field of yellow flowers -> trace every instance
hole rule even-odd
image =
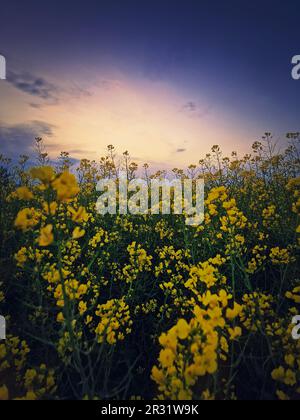
[[[254,143],[252,155],[241,158],[234,152],[230,158],[223,157],[218,145],[196,165],[191,165],[186,172],[174,168],[173,175],[178,179],[203,177],[205,181],[205,222],[198,227],[186,226],[183,215],[98,215],[95,209],[97,199],[96,182],[103,177],[115,178],[120,165],[127,170],[128,179],[134,179],[138,169],[126,151],[118,163],[113,146],[109,146],[107,155],[98,162],[83,160],[75,170],[67,153],[62,153],[57,162],[51,165],[47,155],[43,153],[41,139],[37,139],[38,163],[29,167],[27,156],[22,156],[17,167],[1,156],[0,173],[0,314],[6,317],[8,338],[0,343],[0,399],[161,399],[165,400],[208,399],[300,399],[300,341],[292,337],[292,318],[300,314],[300,291],[299,248],[300,221],[299,134],[288,134],[289,147],[283,152],[276,154],[268,132],[262,141]],[[150,169],[146,164],[143,169],[145,179],[163,177],[164,171],[149,175]]]

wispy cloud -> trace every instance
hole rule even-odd
[[[92,96],[92,94],[89,90],[84,87],[80,86],[79,84],[75,82],[71,82],[71,87],[67,89],[62,90],[62,92],[69,96],[74,98],[79,99],[82,97],[88,97]]]
[[[122,83],[120,80],[114,79],[104,79],[99,82],[96,83],[96,85],[102,88],[107,91],[121,88],[122,87]]]
[[[43,121],[31,121],[27,123],[18,124],[14,125],[6,125],[0,122],[0,149],[1,153],[9,157],[15,157],[21,154],[31,153],[35,137],[52,137],[54,133],[55,126],[54,126]]]
[[[53,84],[41,77],[37,77],[29,73],[18,73],[13,71],[9,71],[7,77],[7,81],[17,89],[23,92],[36,97],[45,101],[48,103],[54,104],[58,102],[59,96],[59,88]]]
[[[190,101],[185,104],[184,103],[183,109],[187,112],[192,112],[192,113],[196,111],[197,109],[198,108],[196,103],[192,101]]]
[[[210,114],[212,109],[212,106],[208,106],[204,107],[199,105],[197,102],[193,101],[188,101],[182,106],[182,110],[184,113],[190,117],[195,118],[203,118]]]
[[[59,86],[46,80],[46,78],[34,75],[28,72],[23,72],[9,71],[7,77],[7,81],[18,90],[35,98],[36,100],[29,103],[32,108],[39,109],[47,105],[55,105],[60,103],[64,100],[72,98],[78,99],[82,97],[88,97],[93,94],[87,89],[72,81],[69,81],[68,86]]]

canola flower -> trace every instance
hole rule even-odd
[[[15,227],[25,232],[35,227],[39,222],[40,216],[40,212],[33,208],[26,208],[24,209],[19,211],[15,221]]]
[[[130,319],[130,315],[129,306],[125,303],[124,299],[112,299],[104,304],[98,305],[96,313],[96,317],[100,317],[100,321],[97,326],[95,330],[97,337],[98,342],[101,343],[106,340],[108,344],[115,344],[119,340],[121,341],[125,339],[125,336],[131,332],[132,320]]]
[[[41,229],[39,238],[38,240],[39,246],[44,247],[46,247],[52,244],[54,240],[53,230],[53,226],[49,224]]]
[[[64,172],[58,177],[54,180],[52,184],[53,188],[57,193],[57,197],[59,201],[67,201],[71,200],[76,197],[80,190],[79,189],[76,179],[74,175],[67,172]]]

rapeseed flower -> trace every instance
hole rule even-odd
[[[53,190],[54,189],[57,193],[57,197],[59,201],[69,201],[75,198],[78,194],[80,190],[77,183],[76,179],[74,175],[68,172],[64,172],[56,178],[52,183]]]
[[[25,232],[33,228],[39,223],[40,217],[40,212],[33,208],[26,208],[22,210],[18,212],[18,214],[15,221],[15,227],[22,230],[24,232]]]
[[[53,227],[53,226],[49,224],[41,229],[39,239],[38,237],[38,242],[39,246],[44,247],[46,247],[52,244],[54,240]]]
[[[33,193],[30,191],[28,187],[19,187],[13,194],[12,192],[13,197],[16,197],[17,199],[22,200],[29,201],[33,199],[34,197]]]
[[[72,234],[72,238],[76,240],[77,239],[78,239],[82,238],[85,234],[86,233],[85,230],[78,227],[76,227],[73,232]]]
[[[53,168],[50,166],[44,166],[42,167],[36,167],[31,169],[30,172],[32,178],[40,180],[43,184],[48,185],[53,181],[55,177],[55,173]]]

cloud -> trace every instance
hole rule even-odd
[[[14,125],[6,125],[0,122],[0,152],[6,156],[10,157],[14,157],[18,156],[22,154],[31,154],[33,147],[35,137],[44,137],[42,138],[52,137],[54,133],[53,131],[55,126],[42,121],[31,121],[27,123],[18,124]]]
[[[90,151],[83,149],[72,149],[67,151],[71,154],[69,155],[79,155],[83,156],[87,155],[91,155],[95,158],[96,155],[97,157],[97,152],[95,151]]]
[[[55,105],[69,98],[79,99],[82,97],[87,97],[92,96],[92,93],[85,88],[70,80],[67,87],[61,87],[53,84],[42,77],[38,77],[28,72],[21,72],[9,71],[7,77],[7,81],[18,90],[34,97],[38,102],[33,101],[28,104],[33,108],[39,109],[46,105]]]
[[[17,73],[13,71],[9,71],[7,75],[7,81],[17,89],[23,92],[33,96],[46,102],[50,104],[56,104],[59,99],[59,88],[41,77],[37,77],[29,73],[21,72],[23,73]]]
[[[192,101],[190,101],[185,104],[184,103],[183,109],[188,112],[195,112],[197,109],[198,108],[196,103]]]
[[[35,109],[41,109],[43,106],[41,104],[35,103],[31,103],[29,104],[30,106],[31,107]]]
[[[92,95],[92,94],[89,90],[82,86],[79,86],[79,84],[75,82],[71,82],[71,86],[72,85],[69,89],[65,90],[65,93],[70,96],[74,98],[79,99],[82,97],[91,97]]]
[[[104,79],[99,82],[96,82],[96,86],[98,86],[102,88],[106,91],[115,90],[113,89],[118,89],[122,88],[123,85],[121,81],[116,79]]]
[[[212,110],[212,106],[201,107],[200,105],[193,101],[189,101],[183,105],[182,109],[185,114],[193,118],[203,118],[210,114],[211,110]]]

